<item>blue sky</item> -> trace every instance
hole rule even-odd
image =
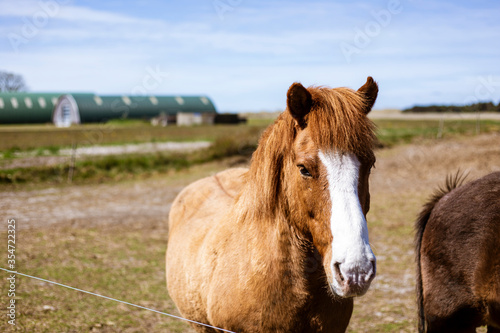
[[[31,91],[47,92],[51,91],[94,92],[100,94],[162,94],[209,95],[220,111],[274,111],[284,109],[287,88],[296,80],[306,85],[346,86],[357,89],[371,74],[379,84],[380,92],[375,108],[404,108],[419,104],[461,104],[485,100],[500,101],[500,2],[495,0],[483,1],[396,0],[378,1],[300,1],[204,0],[180,1],[141,0],[137,1],[21,0],[0,0],[0,69],[22,74]]]

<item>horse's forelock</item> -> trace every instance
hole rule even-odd
[[[371,155],[375,142],[374,125],[367,117],[363,111],[366,107],[367,101],[353,90],[346,88],[337,88],[333,89],[321,87],[310,87],[308,88],[313,98],[313,107],[306,119],[312,139],[320,149],[334,149],[344,152],[351,152],[361,156]]]

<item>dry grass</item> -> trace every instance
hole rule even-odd
[[[6,217],[15,217],[19,228],[17,236],[17,269],[21,272],[38,276],[115,298],[175,314],[176,310],[166,291],[164,276],[164,252],[166,248],[167,231],[165,225],[170,203],[183,186],[198,178],[245,161],[238,158],[193,167],[188,170],[174,171],[148,178],[100,185],[70,186],[35,189],[18,189],[0,192],[1,230],[6,230]],[[413,222],[424,201],[437,185],[443,182],[446,175],[460,168],[470,173],[470,180],[500,168],[499,134],[488,134],[402,145],[377,151],[376,167],[371,176],[372,207],[368,217],[371,243],[378,260],[378,274],[369,292],[355,301],[355,309],[348,332],[416,332],[416,308],[414,299]],[[190,327],[181,321],[26,278],[20,277],[16,286],[16,298],[18,306],[17,325],[14,332],[190,332]],[[0,304],[5,305],[8,301],[6,284],[0,284]],[[0,331],[12,331],[5,318],[0,321]],[[0,243],[6,244],[6,232],[1,232]],[[0,272],[0,278],[4,279],[8,273]]]
[[[21,272],[55,281],[85,290],[166,312],[178,314],[165,291],[164,282],[164,254],[167,231],[159,223],[151,225],[140,224],[130,225],[124,230],[122,226],[113,225],[96,228],[81,228],[59,227],[37,231],[23,230],[18,232],[17,270]],[[88,331],[111,332],[184,332],[187,326],[175,319],[97,297],[24,277],[19,277],[16,287],[16,296],[18,312],[16,332],[84,332]],[[6,304],[6,288],[1,287],[2,304]],[[2,332],[8,331],[8,324],[2,319],[0,326]]]

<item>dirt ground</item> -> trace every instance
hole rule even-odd
[[[414,295],[413,234],[413,222],[426,198],[440,185],[444,183],[446,176],[459,170],[468,174],[468,179],[474,179],[494,171],[500,171],[500,134],[489,134],[463,138],[410,144],[393,148],[378,150],[376,166],[372,173],[370,186],[372,203],[368,218],[371,244],[377,257],[378,273],[369,293],[355,302],[355,309],[348,332],[415,332],[416,314]],[[140,181],[86,186],[66,186],[41,189],[0,192],[0,211],[2,215],[2,230],[6,230],[6,219],[12,217],[16,218],[18,229],[47,229],[64,226],[95,227],[103,224],[128,225],[148,225],[159,228],[165,227],[170,206],[175,197],[184,186],[198,178],[212,174],[223,168],[244,164],[244,160],[233,159],[224,162],[195,167],[190,170]]]

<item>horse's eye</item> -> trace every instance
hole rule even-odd
[[[306,169],[304,165],[298,165],[299,170],[302,176],[307,177],[312,177],[311,173]]]

